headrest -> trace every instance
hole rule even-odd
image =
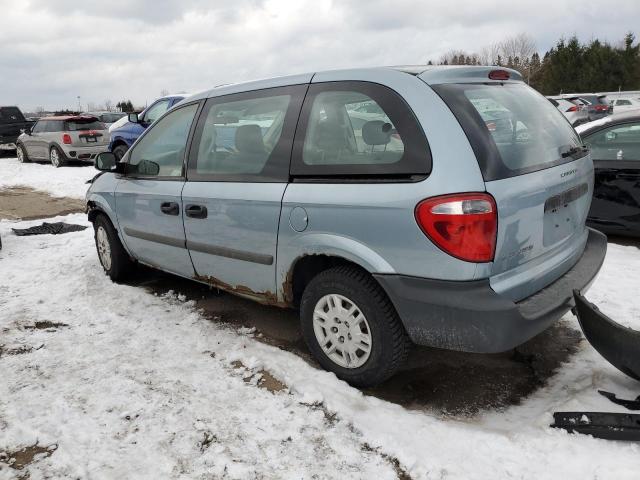
[[[235,135],[235,145],[237,150],[244,153],[264,153],[265,151],[261,128],[255,124],[251,124],[249,125],[243,125],[237,128]]]
[[[362,128],[362,137],[365,144],[373,146],[376,145],[384,145],[389,144],[393,128],[390,123],[379,120],[365,122]]]

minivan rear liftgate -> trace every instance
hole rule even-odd
[[[495,199],[498,215],[498,229],[493,262],[478,265],[477,278],[490,278],[491,286],[496,292],[516,301],[522,300],[548,285],[565,273],[578,261],[587,241],[588,233],[585,224],[593,190],[593,165],[587,150],[582,147],[580,139],[568,122],[544,97],[522,83],[505,81],[489,83],[454,83],[431,86],[450,107],[466,133],[476,156],[484,178],[486,191]]]

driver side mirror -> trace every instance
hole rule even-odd
[[[32,127],[28,127],[30,128],[24,128],[20,129],[20,131],[22,134],[26,134],[30,136],[31,136],[32,132]]]
[[[110,152],[101,152],[96,158],[95,164],[95,168],[101,171],[109,172],[111,171],[115,171],[116,169],[117,160],[114,154]]]
[[[134,123],[140,123],[140,121],[139,117],[137,113],[130,113],[129,112],[128,117],[129,122]]]

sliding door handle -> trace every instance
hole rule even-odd
[[[177,216],[179,215],[180,208],[179,210],[179,204],[175,202],[163,202],[161,205],[161,212],[168,215]]]
[[[206,207],[202,205],[196,205],[190,204],[185,206],[185,215],[191,218],[202,219],[207,218],[208,213]]]

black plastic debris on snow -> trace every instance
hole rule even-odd
[[[554,412],[554,422],[550,427],[564,429],[571,433],[580,433],[603,439],[611,440],[634,441],[640,441],[640,414],[597,412]]]
[[[24,229],[18,229],[12,228],[13,232],[18,236],[22,236],[46,234],[53,234],[53,235],[79,231],[86,229],[86,226],[74,224],[69,224],[62,222],[50,223],[44,222],[40,225]]]
[[[640,410],[640,395],[634,400],[628,400],[619,398],[613,393],[602,390],[598,390],[598,394],[599,393],[608,399],[615,404],[623,406],[629,410],[636,411]]]
[[[597,306],[587,301],[578,291],[574,291],[575,311],[584,334],[589,342],[608,362],[633,379],[640,381],[640,332],[616,323],[600,311]]]

